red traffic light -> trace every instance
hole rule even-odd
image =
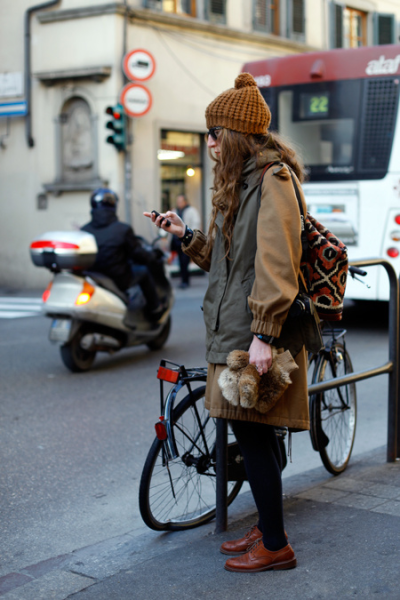
[[[120,106],[108,106],[105,111],[106,114],[112,115],[113,118],[117,120],[119,120],[123,118],[122,109]]]

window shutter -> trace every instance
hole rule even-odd
[[[374,43],[378,45],[386,44],[390,44],[395,42],[395,16],[391,14],[376,14],[375,24],[376,22],[375,31],[375,38]]]
[[[330,6],[330,44],[331,48],[343,48],[343,6],[334,2],[332,2]]]
[[[210,22],[216,23],[220,23],[224,24],[226,21],[226,0],[207,0],[207,17]]]
[[[296,34],[305,34],[304,11],[304,0],[292,0],[292,32]]]
[[[254,22],[254,29],[259,31],[270,32],[272,31],[271,22],[271,0],[254,0],[253,4]]]

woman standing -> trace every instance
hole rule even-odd
[[[243,538],[222,544],[221,553],[234,556],[225,563],[226,570],[240,572],[254,572],[273,569],[288,569],[296,566],[295,554],[286,537],[283,520],[281,459],[274,426],[285,426],[295,431],[309,429],[306,356],[296,319],[287,318],[289,310],[299,290],[301,253],[301,226],[299,209],[289,169],[293,171],[298,183],[303,179],[302,168],[293,150],[281,142],[276,135],[268,132],[271,117],[269,109],[250,74],[244,73],[236,78],[235,87],[222,93],[207,107],[206,114],[208,148],[215,162],[211,220],[208,235],[188,228],[175,213],[169,212],[158,217],[145,212],[157,225],[181,238],[183,250],[201,267],[209,273],[209,285],[204,300],[204,316],[206,327],[206,357],[208,364],[206,403],[212,417],[228,419],[241,449],[250,485],[259,514],[259,520]],[[272,362],[271,345],[291,351],[299,368],[292,375],[292,383],[274,407],[265,414],[229,404],[222,395],[217,381],[226,366],[227,355],[233,350],[249,350],[249,363],[255,365],[260,375],[267,372]],[[266,172],[260,189],[263,169],[271,163],[275,163]]]

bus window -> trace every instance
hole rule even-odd
[[[354,102],[350,104],[343,101],[343,90],[339,89],[343,84],[319,87],[313,86],[297,86],[291,89],[278,90],[278,131],[293,142],[298,148],[306,165],[310,167],[313,173],[321,170],[333,172],[342,168],[344,172],[351,173],[355,167],[356,151],[355,153],[356,132],[358,124],[357,112],[354,108]],[[355,82],[343,82],[346,89],[349,83],[355,93],[358,106],[359,90],[355,89]]]

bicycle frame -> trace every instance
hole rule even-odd
[[[169,460],[177,458],[179,454],[176,444],[173,428],[172,416],[176,398],[179,391],[185,386],[188,388],[189,395],[193,392],[190,384],[196,381],[205,382],[207,377],[207,368],[195,368],[187,369],[183,366],[164,359],[162,359],[158,370],[157,377],[160,381],[160,410],[161,412],[160,421],[164,426],[166,431],[166,435],[163,446]],[[168,393],[164,402],[164,382],[175,383],[175,384]],[[170,364],[173,368],[166,366]]]

